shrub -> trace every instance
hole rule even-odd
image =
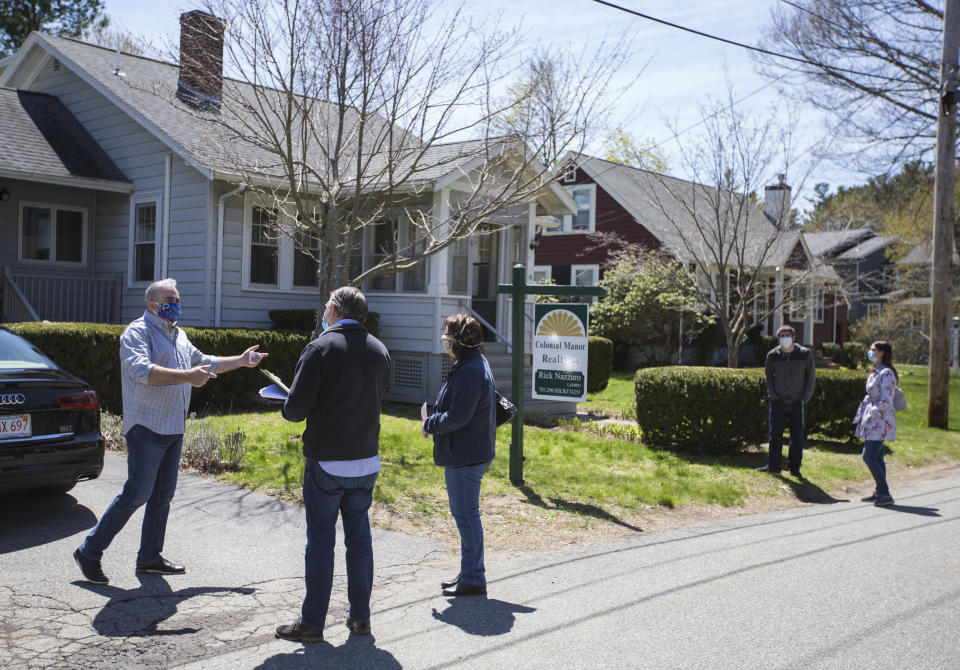
[[[97,392],[103,409],[115,414],[122,412],[119,352],[119,340],[125,325],[74,323],[19,323],[8,325],[10,330],[26,338],[66,370],[84,380]],[[193,345],[205,353],[228,356],[239,354],[253,344],[261,344],[259,349],[271,355],[261,364],[289,382],[307,340],[308,334],[278,331],[230,329],[184,328]],[[259,406],[260,399],[256,392],[268,382],[256,369],[242,368],[228,373],[226,378],[213,379],[202,387],[193,389],[191,408],[201,413]]]
[[[764,372],[760,369],[678,367],[640,369],[635,376],[635,392],[638,424],[643,434],[644,443],[654,447],[687,449],[712,454],[731,453],[747,445],[764,443],[768,436],[768,404]],[[864,392],[864,378],[862,374],[844,371],[822,370],[817,373],[815,392],[808,407],[807,432],[818,432],[833,437],[851,436],[853,429],[852,419]]]
[[[613,347],[613,360],[612,365],[614,370],[623,371],[629,369],[629,364],[631,344],[624,342],[614,342]]]
[[[272,328],[276,330],[295,331],[307,334],[311,334],[316,326],[318,317],[318,310],[298,309],[282,309],[280,310],[270,310],[268,314],[272,322]],[[363,324],[371,334],[377,337],[379,330],[379,313],[369,311]]]
[[[863,343],[855,341],[848,341],[843,344],[843,353],[846,360],[844,364],[851,369],[856,369],[864,364],[867,360],[867,348]]]
[[[182,467],[200,472],[216,474],[226,471],[236,471],[242,468],[241,462],[246,453],[245,445],[246,437],[242,430],[221,435],[214,430],[206,419],[192,418],[187,422],[182,451]]]
[[[587,393],[595,393],[601,391],[607,387],[613,362],[613,342],[605,337],[589,336],[588,341],[588,368]]]
[[[825,357],[839,364],[843,356],[843,349],[841,345],[833,342],[823,342],[821,346]]]

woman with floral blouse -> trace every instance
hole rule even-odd
[[[857,425],[855,436],[864,440],[863,459],[877,484],[873,494],[862,499],[878,506],[889,506],[894,504],[886,479],[886,469],[884,459],[884,441],[894,441],[896,437],[896,422],[894,404],[894,394],[899,382],[899,377],[893,365],[892,347],[887,341],[877,341],[872,344],[868,354],[869,360],[875,364],[868,377],[866,384],[866,395],[859,407],[854,421]]]

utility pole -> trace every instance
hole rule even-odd
[[[931,275],[931,333],[930,342],[927,421],[929,426],[947,429],[950,353],[950,332],[953,242],[955,165],[956,117],[958,98],[958,48],[960,44],[960,0],[946,0],[944,8],[944,22],[940,79],[941,84],[937,130],[934,225],[933,232],[933,253]]]

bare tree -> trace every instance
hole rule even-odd
[[[887,160],[913,160],[930,156],[934,143],[939,95],[939,70],[942,29],[942,6],[923,0],[784,0],[774,9],[764,46],[797,59],[789,60],[764,55],[758,56],[764,72],[772,78],[780,79],[807,102],[828,112],[834,120],[834,129],[839,136],[862,146],[867,159],[874,159],[879,150]]]
[[[510,70],[508,59],[518,39],[516,30],[499,28],[495,22],[473,25],[456,10],[445,18],[434,0],[215,0],[207,9],[226,23],[224,70],[236,78],[225,81],[219,113],[204,113],[219,128],[213,141],[231,155],[231,170],[263,203],[256,234],[292,237],[299,253],[316,262],[321,296],[340,284],[360,285],[386,275],[414,270],[427,258],[461,240],[484,233],[484,222],[525,223],[529,205],[555,178],[540,158],[546,141],[532,134],[499,132],[492,120],[509,109],[490,104]],[[601,91],[594,85],[583,85],[573,77],[563,83],[581,90],[572,112],[581,122],[551,150],[577,150],[590,135],[589,117],[599,112]],[[450,199],[441,203],[433,189],[436,179],[452,175]],[[365,264],[361,254],[365,239],[368,251]]]
[[[701,107],[704,129],[699,137],[679,144],[680,163],[693,180],[687,181],[651,172],[637,171],[637,186],[645,193],[651,212],[642,222],[666,243],[659,255],[666,268],[679,264],[684,273],[663,272],[664,278],[679,277],[685,285],[698,285],[701,307],[713,314],[725,334],[728,367],[736,367],[739,353],[751,326],[790,304],[793,310],[803,312],[816,306],[821,288],[812,281],[820,269],[813,267],[803,251],[800,232],[790,228],[791,214],[788,201],[765,204],[772,217],[765,214],[755,194],[776,181],[774,176],[794,173],[798,190],[803,182],[791,159],[791,122],[779,126],[775,112],[754,122],[728,102]],[[786,189],[772,192],[784,195]]]

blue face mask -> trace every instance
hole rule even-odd
[[[329,328],[329,326],[325,318],[325,316],[321,316],[321,326],[323,330],[325,330]]]
[[[159,304],[158,311],[158,316],[172,323],[178,321],[181,316],[181,307],[179,303],[165,303]]]
[[[878,357],[876,353],[872,350],[868,350],[867,355],[868,359],[872,362],[876,363],[878,361]]]

